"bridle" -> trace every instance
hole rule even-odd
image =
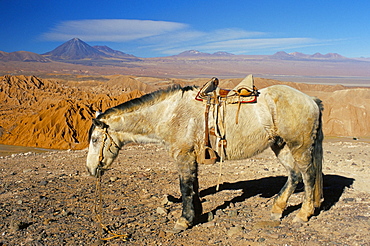
[[[108,139],[109,137],[110,143],[108,147],[108,150],[112,153],[111,149],[112,145],[118,149],[122,148],[116,143],[112,137],[108,132],[108,128],[106,127],[104,128],[96,128],[95,130],[99,131],[102,133],[103,133],[104,138],[103,139],[103,143],[101,148],[99,152],[99,164],[97,168],[97,175],[98,177],[101,176],[102,172],[104,171],[102,162],[104,158],[103,152],[107,138]]]

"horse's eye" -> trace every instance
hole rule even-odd
[[[93,142],[94,144],[98,142],[98,139],[97,138],[93,138],[92,140],[92,144]]]

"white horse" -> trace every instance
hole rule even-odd
[[[275,85],[259,90],[260,94],[256,103],[239,105],[231,104],[226,105],[224,125],[226,129],[225,139],[227,143],[225,154],[226,159],[232,160],[249,158],[271,147],[277,157],[287,170],[288,178],[286,183],[277,196],[273,205],[271,213],[273,219],[280,219],[287,205],[288,199],[295,189],[298,183],[303,180],[305,188],[305,196],[300,210],[294,220],[300,222],[306,222],[314,213],[315,208],[319,208],[323,199],[322,182],[322,143],[323,139],[321,115],[322,109],[321,101],[290,87],[282,85]],[[95,118],[90,131],[89,147],[87,158],[87,169],[92,176],[99,176],[109,167],[117,156],[120,149],[126,144],[131,142],[142,143],[162,143],[167,146],[170,154],[176,161],[178,167],[182,200],[182,214],[176,223],[175,229],[179,231],[187,229],[195,224],[202,213],[202,207],[198,193],[198,168],[197,157],[204,146],[204,134],[205,124],[204,105],[194,99],[198,90],[194,87],[186,87],[174,86],[165,90],[161,90],[151,93],[109,109]],[[238,112],[238,124],[235,123],[235,117]]]

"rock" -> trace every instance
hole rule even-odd
[[[110,177],[109,181],[110,180],[112,182],[114,182],[118,180],[120,178],[116,177]]]
[[[168,199],[171,197],[168,195],[164,195],[162,200],[161,201],[161,205],[170,205],[174,203]]]
[[[119,215],[123,214],[124,213],[124,209],[122,208],[113,208],[113,214],[118,216]]]
[[[149,216],[148,219],[150,221],[157,221],[158,220],[158,216],[156,215],[151,215],[153,216]]]
[[[163,230],[160,230],[159,234],[158,232],[158,237],[163,238],[167,235],[166,234]]]
[[[229,210],[231,211],[227,211],[229,212],[227,213],[229,217],[237,217],[238,213],[238,211],[236,210]]]
[[[267,239],[263,238],[259,238],[258,240],[257,238],[257,242],[261,243],[265,241]]]
[[[166,216],[168,212],[165,208],[161,207],[157,207],[156,211],[159,215],[164,216]]]
[[[221,216],[225,214],[223,210],[221,209],[220,209],[216,211],[216,215],[219,216]]]
[[[277,239],[279,238],[279,234],[277,233],[273,233],[273,232],[269,230],[265,230],[267,231],[261,233],[260,235],[265,238],[267,237],[268,238]]]
[[[253,224],[253,228],[256,229],[271,228],[279,226],[281,223],[282,222],[278,221],[272,220],[274,221],[258,221]]]
[[[214,216],[212,212],[208,212],[207,215],[207,221],[209,222],[213,220],[214,218]]]
[[[354,202],[355,200],[355,198],[345,198],[344,197],[343,202],[347,203],[350,202]]]
[[[73,214],[71,213],[73,212],[67,211],[63,209],[60,213],[56,215],[56,218],[60,218],[65,217]]]
[[[168,196],[166,195],[164,195],[162,200],[161,201],[161,205],[167,205],[168,201],[169,203]]]
[[[45,219],[43,222],[44,225],[48,225],[49,223],[53,221],[53,219],[47,218],[49,219]]]
[[[203,227],[210,228],[215,226],[215,222],[211,221],[212,222],[209,222],[202,224]]]
[[[241,226],[233,226],[235,227],[231,227],[227,232],[227,236],[229,237],[232,237],[236,235],[241,234],[243,230]]]
[[[173,218],[176,219],[180,217],[182,212],[180,211],[182,210],[178,209],[176,210],[170,210],[169,214],[168,215],[169,218]]]
[[[151,194],[148,193],[150,192],[146,189],[142,189],[142,190],[139,195],[140,198],[143,199],[147,199],[151,198]]]
[[[31,223],[21,221],[11,221],[11,222],[9,226],[10,229],[14,232],[16,231],[25,229],[33,223]]]

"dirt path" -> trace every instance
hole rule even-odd
[[[300,205],[302,193],[300,189],[291,197],[288,211],[280,222],[269,221],[269,210],[274,197],[286,180],[284,168],[279,164],[270,151],[248,160],[224,162],[223,166],[222,183],[217,193],[215,188],[218,176],[218,164],[200,167],[200,184],[201,196],[204,212],[201,223],[186,231],[179,234],[173,234],[171,230],[180,213],[181,207],[176,167],[161,146],[151,145],[136,145],[126,146],[121,152],[112,169],[103,176],[104,222],[117,233],[125,233],[130,236],[127,242],[117,239],[110,240],[106,245],[370,245],[370,176],[368,151],[370,144],[358,141],[329,141],[324,144],[324,193],[325,199],[322,212],[303,225],[292,224],[292,220]],[[0,159],[0,245],[97,245],[99,232],[93,208],[95,197],[95,179],[87,175],[84,165],[87,151],[62,151],[58,152],[17,154]]]

